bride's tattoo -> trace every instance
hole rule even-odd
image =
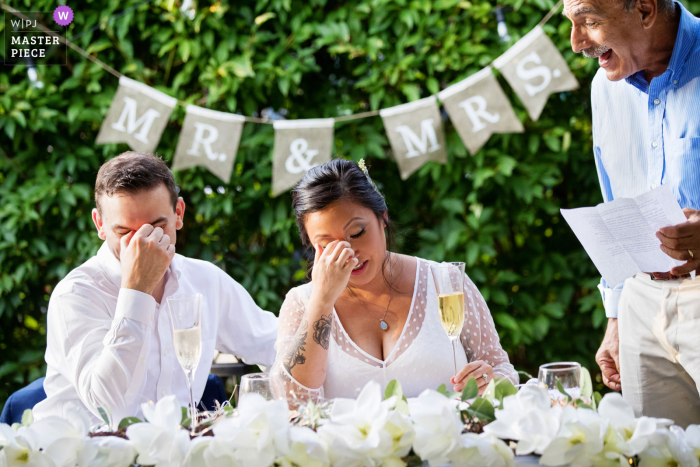
[[[290,373],[293,367],[297,365],[303,365],[307,358],[301,353],[306,350],[304,347],[308,333],[308,331],[298,334],[295,338],[294,343],[287,354],[283,363],[286,370]],[[300,325],[300,330],[306,330],[308,325],[306,319],[303,319]]]
[[[314,332],[313,337],[314,341],[320,345],[325,349],[328,350],[329,346],[331,329],[333,321],[333,317],[331,313],[327,316],[321,316],[319,320],[314,323]]]

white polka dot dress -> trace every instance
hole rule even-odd
[[[435,389],[444,383],[451,389],[450,379],[454,374],[453,354],[451,343],[440,323],[434,282],[430,278],[430,261],[418,259],[416,276],[411,307],[405,326],[395,347],[384,362],[363,351],[349,338],[335,312],[329,350],[326,378],[322,388],[308,388],[298,383],[284,368],[281,361],[292,343],[305,312],[305,306],[311,294],[312,282],[296,288],[289,292],[280,312],[280,322],[277,346],[277,360],[271,370],[282,378],[289,393],[301,398],[309,396],[330,398],[341,397],[355,397],[366,383],[373,380],[380,382],[384,388],[392,379],[399,379],[406,397],[416,397],[426,388]],[[461,345],[456,353],[458,370],[471,361],[482,360],[492,366],[496,377],[505,377],[517,384],[518,376],[502,348],[487,306],[482,296],[471,280],[465,274],[465,322],[459,341]]]

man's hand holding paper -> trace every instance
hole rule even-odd
[[[686,217],[670,189],[665,186],[661,186],[635,198],[621,198],[595,207],[566,210],[561,210],[563,216],[570,226],[609,286],[614,286],[640,272],[661,272],[678,269],[683,266],[682,259],[689,259],[688,252],[682,257],[665,254],[659,250],[660,242],[658,231],[668,229],[681,239],[683,245],[688,244],[689,232],[696,231],[687,227]]]
[[[688,261],[681,266],[677,266],[670,271],[674,276],[681,276],[697,270],[700,266],[700,211],[693,209],[687,208],[682,210],[688,221],[674,226],[660,228],[656,235],[661,242],[661,250],[675,260]]]

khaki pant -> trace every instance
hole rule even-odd
[[[618,325],[620,340],[620,369],[623,396],[633,405],[636,415],[671,419],[684,428],[690,424],[700,424],[700,284],[700,276],[695,280],[652,281],[648,274],[638,274],[626,281],[620,299],[618,311]]]

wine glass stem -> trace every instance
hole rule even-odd
[[[190,425],[191,429],[191,433],[195,433],[196,426],[197,422],[197,418],[196,414],[197,412],[194,400],[193,383],[194,385],[194,369],[187,371],[189,393],[190,397],[190,417],[191,421]]]
[[[451,339],[452,348],[453,352],[454,373],[455,377],[457,374],[456,357],[455,346],[454,344],[455,340],[453,339]]]

